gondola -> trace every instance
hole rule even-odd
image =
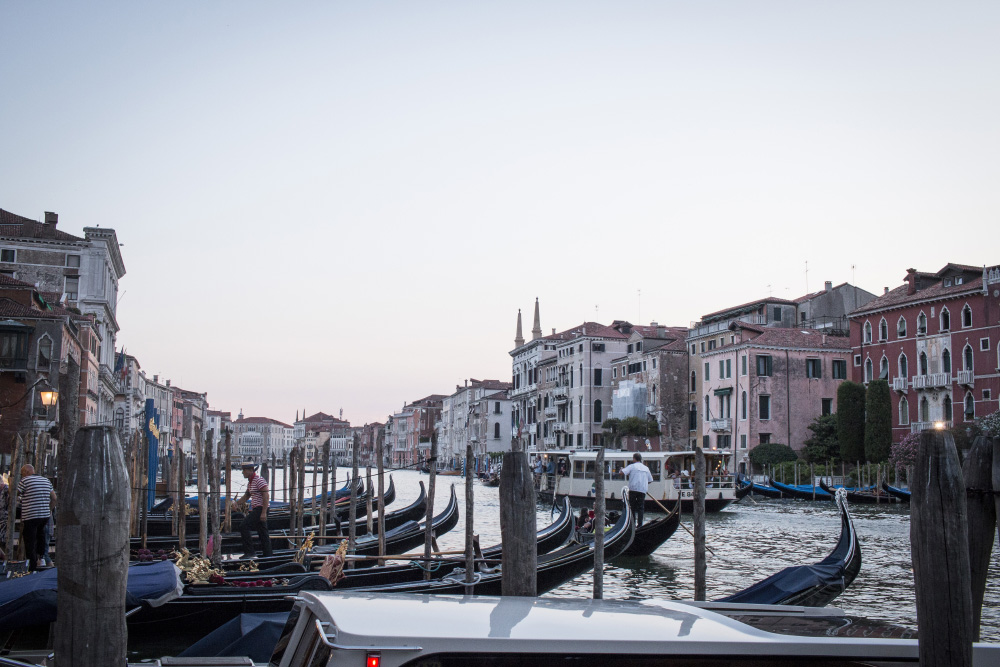
[[[860,504],[889,504],[899,502],[897,498],[887,493],[871,492],[860,492],[844,488],[849,502]],[[828,486],[825,482],[821,481],[820,484],[821,488],[828,493],[835,494],[836,490]]]
[[[902,502],[910,502],[911,497],[911,493],[909,490],[905,490],[883,483],[882,488],[889,494]]]
[[[324,578],[312,573],[302,573],[301,567],[289,567],[283,572],[256,572],[226,578],[235,582],[279,578],[280,585],[250,587],[210,585],[186,585],[182,596],[158,607],[143,607],[128,618],[130,636],[160,636],[165,632],[184,635],[196,629],[198,637],[242,613],[266,613],[290,610],[295,594],[308,590],[337,590],[346,589],[371,591],[460,593],[464,588],[464,584],[457,584],[448,577],[464,564],[460,559],[442,559],[443,566],[431,571],[432,581],[423,581],[423,570],[412,565],[344,570],[345,578],[334,587]],[[593,548],[584,545],[573,544],[539,558],[538,593],[551,589],[593,567]],[[606,536],[605,557],[610,560],[626,547],[632,536],[631,518],[625,514]],[[476,583],[476,594],[500,595],[500,568],[481,575],[482,591]],[[561,534],[564,541],[572,521],[571,512],[567,506],[557,522],[542,531],[554,537]],[[493,549],[486,549],[483,556],[498,565],[500,554]],[[451,505],[457,510],[457,501],[453,488]],[[553,543],[544,541],[540,532],[539,543]]]
[[[174,498],[172,493],[164,499],[154,505],[150,510],[150,516],[163,515],[173,506]],[[350,496],[350,480],[347,480],[343,486],[335,491],[335,499],[339,499]],[[197,508],[199,504],[197,494],[184,497],[186,502],[190,508]],[[287,508],[290,504],[287,502],[278,501],[272,498],[274,508]],[[363,486],[363,479],[358,477],[355,481]],[[220,499],[220,508],[224,506],[225,498]],[[316,495],[317,501],[322,498],[323,493]],[[312,497],[305,499],[307,503],[311,502]],[[234,502],[240,498],[237,496],[232,498]],[[359,490],[359,494],[363,492],[363,488]],[[307,483],[306,488],[310,487]],[[220,492],[224,492],[223,488]]]
[[[750,479],[749,478],[750,493],[754,495],[759,495],[767,498],[780,499],[786,497],[781,491],[771,486],[757,483]]]
[[[739,502],[743,498],[750,493],[753,487],[752,485],[752,481],[740,475],[737,479],[735,492],[736,502]]]
[[[827,492],[818,487],[813,487],[806,485],[798,485],[798,486],[783,484],[769,478],[769,484],[774,488],[782,492],[785,497],[795,498],[805,500],[815,500],[832,501],[834,498],[833,494]]]
[[[650,555],[660,546],[670,538],[677,529],[680,523],[679,503],[675,503],[674,509],[667,515],[645,523],[635,529],[635,534],[631,543],[626,550],[622,552],[621,557],[637,557]]]
[[[723,602],[750,604],[774,604],[819,607],[827,605],[844,591],[853,581],[860,570],[862,561],[860,545],[857,534],[847,506],[847,491],[840,490],[835,494],[836,502],[841,512],[841,535],[835,548],[828,557],[813,565],[786,568],[740,592],[717,600]]]
[[[385,526],[387,531],[397,527],[409,521],[419,521],[425,514],[426,499],[423,482],[420,482],[420,493],[417,499],[410,505],[385,515]],[[152,550],[167,550],[175,548],[178,544],[178,536],[147,537],[146,548]],[[239,532],[222,533],[223,552],[232,552],[242,548],[242,538]],[[336,535],[347,532],[350,526],[344,521],[339,523],[329,523],[326,527],[326,535]],[[193,553],[197,553],[200,536],[196,533],[186,536],[186,547]],[[360,515],[355,522],[357,536],[368,534],[367,519]],[[288,535],[288,530],[271,530],[272,545],[283,542]],[[141,538],[131,538],[131,549],[138,550],[141,545]],[[320,526],[307,526],[307,530],[319,534]],[[390,489],[395,496],[393,483],[390,477]],[[234,518],[233,525],[238,526],[240,520]]]

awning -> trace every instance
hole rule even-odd
[[[732,392],[732,388],[727,387],[727,388],[714,389],[714,394],[717,396],[730,395]]]

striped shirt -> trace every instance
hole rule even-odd
[[[268,485],[265,479],[261,476],[255,473],[249,481],[248,486],[250,493],[250,503],[251,509],[263,506],[263,492],[268,491]]]
[[[43,476],[37,475],[31,475],[21,479],[18,485],[18,496],[20,505],[22,509],[22,519],[26,520],[47,518],[51,517],[50,508],[50,499],[53,488],[51,482]]]

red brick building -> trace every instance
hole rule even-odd
[[[985,268],[958,264],[948,264],[934,274],[909,269],[902,285],[886,292],[851,314],[852,376],[854,381],[866,384],[873,379],[887,379],[892,389],[893,441],[900,441],[906,434],[929,428],[937,422],[944,422],[946,427],[962,427],[976,418],[997,412],[1000,403],[1000,267]]]

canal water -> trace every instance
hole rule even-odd
[[[719,512],[707,515],[707,545],[714,553],[708,555],[707,585],[709,599],[730,595],[788,566],[814,563],[830,554],[840,534],[840,517],[834,503],[748,498]],[[916,628],[913,574],[910,557],[908,505],[887,506],[851,505],[851,510],[861,542],[863,566],[855,582],[833,604],[850,614]],[[681,528],[650,557],[614,561],[605,570],[604,597],[610,599],[693,599],[694,583],[692,537]],[[500,543],[499,490],[475,481],[475,529],[484,547]],[[995,546],[983,611],[982,632],[984,641],[1000,642],[1000,551]],[[462,514],[458,527],[437,539],[442,550],[464,550],[464,481],[462,477],[437,476],[435,514],[446,506],[450,486],[454,482]],[[427,484],[428,475],[409,470],[392,471],[398,496],[387,512],[409,503],[418,496],[420,480]],[[591,597],[593,574],[587,573],[551,592],[547,596]],[[539,500],[538,528],[551,523],[551,496]],[[243,478],[234,478],[240,491],[246,486]],[[691,515],[684,515],[682,522],[691,528]],[[342,468],[338,477],[345,480]]]

